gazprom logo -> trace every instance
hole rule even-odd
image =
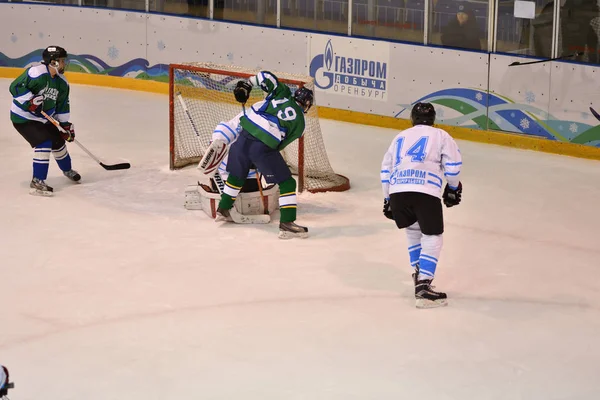
[[[333,50],[333,45],[331,44],[331,40],[329,40],[326,45],[325,50],[324,57],[325,55],[325,65],[328,71],[330,71],[332,66],[334,53]]]
[[[310,74],[315,80],[315,85],[319,88],[325,90],[332,89],[331,92],[355,96],[383,100],[387,89],[387,62],[372,59],[351,57],[347,57],[347,54],[335,53],[331,38],[326,43],[323,53],[317,55],[311,60],[310,67]],[[348,49],[348,53],[352,51]]]

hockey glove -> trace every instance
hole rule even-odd
[[[446,184],[443,195],[443,201],[446,207],[451,207],[460,204],[461,200],[462,192],[462,184],[460,181],[456,189],[451,189],[448,184]]]
[[[234,89],[234,94],[236,101],[243,104],[247,102],[248,98],[250,97],[250,93],[252,89],[252,85],[247,81],[243,80],[239,80],[241,81],[238,81],[235,88]]]
[[[75,138],[75,133],[73,124],[69,122],[64,122],[59,124],[61,125],[61,126],[66,132],[63,133],[62,131],[60,132],[61,136],[64,140],[68,142],[72,142]]]
[[[31,113],[38,114],[43,110],[44,96],[42,95],[37,95],[32,98],[29,102],[28,109]]]
[[[394,219],[390,203],[388,199],[384,199],[383,213],[386,218],[394,220],[392,219]]]

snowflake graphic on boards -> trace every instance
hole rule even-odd
[[[159,40],[157,43],[157,47],[159,51],[163,51],[166,47],[166,45],[163,40]]]
[[[436,110],[436,117],[440,117],[438,118],[442,119],[444,118],[444,113],[445,115],[444,109],[438,109],[440,110]]]
[[[535,94],[531,91],[530,92],[529,90],[525,92],[525,100],[527,103],[531,103],[535,102],[536,98]]]
[[[17,36],[13,34],[10,38],[11,42],[13,42],[13,43],[17,42],[18,38]]]
[[[524,118],[520,120],[520,127],[525,130],[530,128],[530,121],[528,119]]]
[[[575,123],[571,123],[569,126],[569,131],[572,133],[577,133],[578,131],[578,125]]]
[[[477,101],[481,101],[483,100],[483,96],[479,91],[475,96],[475,97]]]
[[[107,54],[109,58],[113,60],[119,57],[119,50],[116,46],[112,45],[114,46],[109,47],[108,52]]]
[[[39,32],[38,35],[39,38],[42,39],[46,36],[44,34],[43,32]]]
[[[227,55],[227,57],[228,61],[233,62],[234,56],[235,55],[231,52],[230,51]]]
[[[515,117],[515,113],[513,112],[512,111],[510,115],[512,119],[513,118]]]

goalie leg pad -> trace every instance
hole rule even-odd
[[[200,184],[196,185],[189,185],[185,191],[185,198],[184,207],[189,210],[203,210],[209,217],[214,219],[216,216],[216,210],[220,197],[219,193],[212,192],[211,188],[205,185]]]
[[[254,215],[267,214],[271,215],[278,207],[278,201],[279,189],[277,185],[275,185],[270,188],[263,190],[263,195],[265,202],[261,197],[260,192],[240,192],[234,204],[235,209],[242,215]]]
[[[235,211],[242,215],[255,215],[272,214],[278,207],[278,201],[279,187],[275,185],[262,191],[266,201],[264,204],[259,192],[245,193],[240,193],[234,204]],[[210,187],[202,184],[194,184],[186,187],[184,207],[189,210],[203,210],[209,217],[214,219],[216,216],[216,210],[221,197],[218,193],[212,191]],[[267,209],[265,213],[265,203],[267,203]]]

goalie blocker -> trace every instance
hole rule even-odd
[[[258,188],[247,188],[248,191],[244,191],[240,192],[234,204],[236,211],[242,215],[262,215],[266,214],[271,215],[278,207],[279,189],[277,185],[272,185],[263,190],[262,198]],[[185,191],[185,200],[184,207],[189,210],[203,210],[210,218],[215,219],[218,203],[220,199],[220,194],[213,180],[211,179],[213,187],[200,183],[188,186]]]

